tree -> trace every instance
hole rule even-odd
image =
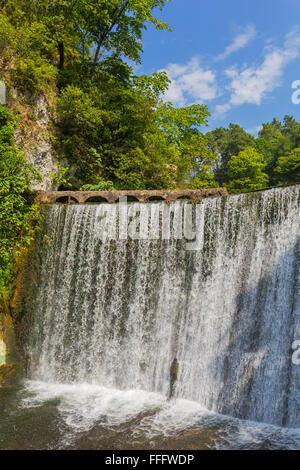
[[[157,29],[170,29],[169,25],[154,17],[153,10],[162,8],[168,0],[42,0],[9,0],[3,11],[17,28],[26,26],[31,28],[36,22],[45,25],[45,35],[55,47],[57,55],[57,66],[60,70],[64,70],[66,59],[70,60],[72,56],[72,50],[77,49],[83,60],[87,59],[96,65],[100,60],[110,55],[117,57],[125,56],[135,62],[139,62],[142,49],[142,33],[148,23],[154,24]],[[53,60],[55,58],[52,47]]]
[[[219,128],[206,134],[209,144],[209,148],[215,153],[218,158],[218,165],[216,169],[216,180],[222,185],[228,181],[227,165],[233,155],[237,155],[248,147],[252,147],[255,148],[255,138],[244,130],[241,126],[231,123],[228,128]]]
[[[259,133],[259,136],[256,142],[257,150],[264,155],[267,164],[266,171],[270,178],[270,184],[272,185],[276,184],[277,178],[275,171],[278,160],[281,156],[289,154],[294,146],[292,136],[295,131],[291,129],[294,125],[293,119],[286,115],[284,119],[284,124],[274,118],[272,123],[264,123]]]
[[[216,162],[216,157],[212,151],[208,148],[208,143],[206,138],[199,128],[207,125],[207,120],[210,115],[205,105],[196,105],[180,108],[176,108],[170,103],[163,103],[158,109],[158,119],[159,127],[167,143],[174,148],[174,150],[177,156],[172,163],[176,165],[177,177],[177,186],[181,187],[189,185],[203,187],[207,181],[210,186],[213,178],[212,173],[212,169]]]
[[[248,147],[235,156],[232,156],[228,164],[228,174],[230,181],[226,186],[229,192],[234,194],[235,193],[245,192],[249,191],[262,189],[267,187],[269,180],[268,175],[263,171],[265,167],[264,159],[263,155],[259,154],[255,149]]]
[[[132,70],[123,63],[119,63],[119,73],[112,73],[109,58],[98,71],[99,82],[93,83],[84,91],[77,86],[68,86],[62,92],[58,100],[58,124],[60,134],[58,140],[58,151],[60,155],[66,157],[73,167],[71,180],[75,190],[85,184],[98,185],[98,179],[112,181],[116,189],[152,189],[170,187],[170,170],[168,166],[173,162],[173,150],[161,133],[157,117],[157,110],[159,90],[164,89],[168,81],[165,74],[155,74],[153,78],[149,77],[142,77],[138,78],[132,75]],[[100,88],[97,83],[102,83]]]
[[[81,14],[83,19],[82,28],[88,32],[88,40],[95,44],[94,63],[98,63],[99,59],[109,52],[114,51],[118,57],[124,55],[134,61],[139,63],[142,49],[142,33],[148,22],[154,24],[158,30],[169,29],[169,25],[159,20],[153,16],[153,10],[157,8],[161,9],[168,0],[109,0],[96,0],[88,2],[82,0],[80,7]]]
[[[250,148],[263,159],[263,175],[268,174],[270,185],[285,180],[290,181],[297,176],[297,171],[282,162],[296,159],[292,151],[300,146],[300,124],[291,116],[285,116],[283,122],[274,118],[271,123],[264,123],[257,139],[236,124],[230,124],[228,128],[219,128],[204,135],[203,130],[210,116],[206,106],[198,105],[176,108],[170,103],[164,103],[161,98],[171,82],[165,73],[156,73],[151,76],[135,76],[126,59],[139,63],[142,50],[142,34],[150,23],[158,29],[169,29],[168,25],[157,18],[156,14],[169,0],[43,0],[8,0],[3,3],[0,18],[0,77],[5,79],[8,85],[23,93],[22,99],[31,105],[37,95],[44,94],[53,113],[53,126],[48,130],[63,169],[69,167],[67,175],[74,190],[83,187],[113,187],[117,189],[141,189],[194,188],[233,184],[232,170],[236,157]],[[255,159],[246,165],[250,173],[242,177],[246,188],[250,187],[249,179],[254,178],[253,186],[257,184],[258,174],[254,173]]]
[[[290,140],[293,146],[296,147],[299,143],[300,145],[300,123],[296,121],[294,117],[288,115],[284,116],[282,131],[283,135],[287,136]]]
[[[300,182],[300,148],[295,148],[291,153],[286,155],[279,158],[274,172],[277,180],[277,183],[282,185],[291,183]]]
[[[5,7],[5,15],[0,34],[9,34],[9,40],[2,41],[7,61],[1,73],[6,75],[7,82],[19,90],[48,95],[47,80],[52,86],[52,91],[60,90],[56,100],[55,144],[59,160],[70,168],[69,174],[73,188],[77,189],[86,184],[95,186],[100,181],[110,181],[118,188],[128,188],[143,189],[148,187],[152,189],[174,186],[172,161],[174,153],[172,146],[160,135],[157,117],[157,108],[160,100],[159,95],[164,92],[169,83],[166,73],[157,73],[150,77],[135,77],[131,69],[124,61],[124,56],[138,63],[142,49],[142,32],[150,22],[158,29],[169,29],[168,25],[154,17],[154,10],[162,7],[168,0],[48,0],[34,0],[30,3],[24,0],[10,0]],[[14,60],[13,70],[10,63],[12,56]]]

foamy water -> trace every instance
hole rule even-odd
[[[292,359],[293,345],[300,337],[300,185],[258,193],[206,200],[196,206],[186,202],[149,204],[150,211],[145,211],[145,205],[137,203],[131,206],[136,218],[140,213],[140,228],[150,227],[152,223],[149,213],[160,213],[163,225],[165,217],[170,223],[170,238],[142,239],[110,239],[103,235],[102,216],[104,211],[114,232],[120,227],[121,221],[114,204],[57,206],[45,208],[45,231],[48,236],[37,241],[23,314],[30,332],[25,351],[29,381],[26,386],[26,397],[22,399],[22,406],[31,409],[52,402],[67,430],[64,442],[71,442],[76,434],[125,426],[127,439],[138,433],[148,441],[159,436],[170,438],[188,429],[214,430],[213,445],[219,448],[299,448],[300,404],[300,367]],[[200,207],[201,223],[197,229],[201,244],[197,251],[187,251],[186,241],[176,238],[187,210],[194,211]],[[178,374],[173,389],[173,401],[166,400],[170,393],[170,370],[175,357],[178,362]]]
[[[202,407],[198,403],[181,399],[167,400],[163,395],[137,390],[122,391],[89,384],[65,385],[31,381],[27,381],[25,385],[25,393],[26,397],[22,399],[20,406],[28,409],[43,406],[48,403],[56,403],[59,413],[69,430],[66,434],[61,445],[71,444],[78,433],[87,433],[97,425],[109,429],[125,424],[140,416],[136,427],[131,429],[133,439],[136,432],[143,435],[150,441],[158,437],[173,438],[190,429],[201,429],[205,430],[218,429],[217,439],[211,444],[212,448],[223,449],[255,449],[260,448],[300,450],[300,429],[289,429],[253,422],[236,419],[211,412]]]

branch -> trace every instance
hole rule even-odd
[[[125,12],[129,5],[129,1],[127,1],[123,7],[119,9],[115,9],[113,16],[116,15],[111,24],[104,30],[99,39],[97,44],[97,48],[95,53],[94,64],[98,62],[100,54],[100,51],[103,43],[114,27],[124,12]]]

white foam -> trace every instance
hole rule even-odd
[[[299,290],[300,268],[299,248],[300,204],[300,185],[251,195],[239,195],[225,199],[213,198],[202,202],[204,246],[196,252],[186,252],[186,242],[173,237],[169,240],[101,240],[102,223],[99,219],[99,206],[89,205],[54,206],[47,209],[46,232],[50,243],[41,243],[39,280],[38,285],[31,285],[36,297],[32,299],[32,309],[28,314],[33,319],[27,347],[28,375],[31,379],[54,383],[96,383],[111,389],[140,389],[168,396],[170,389],[170,368],[176,356],[179,366],[173,396],[194,401],[215,412],[255,421],[296,427],[300,425],[299,392],[300,368],[292,362],[291,345],[299,338],[300,312]],[[179,229],[186,202],[182,201],[179,205],[158,203],[163,220],[172,221],[173,231]],[[114,205],[105,206],[111,224],[117,229]],[[135,209],[140,208],[143,227],[150,220],[142,212],[143,204],[136,204]],[[103,392],[99,414],[104,403],[112,401]],[[120,399],[115,391],[113,395],[116,402]]]
[[[98,422],[102,422],[109,426],[114,425],[118,425],[128,421],[143,411],[153,410],[163,406],[165,399],[162,395],[136,390],[122,391],[89,384],[55,384],[33,381],[26,382],[26,389],[31,395],[23,399],[23,404],[27,407],[40,406],[48,401],[58,400],[58,409],[65,420],[66,424],[73,428],[83,431],[91,428]]]
[[[56,384],[33,381],[27,381],[25,385],[26,397],[22,399],[23,407],[29,408],[41,406],[50,401],[57,400],[57,408],[62,418],[70,431],[65,437],[64,442],[70,442],[78,432],[87,432],[98,424],[109,428],[126,423],[136,418],[142,413],[151,414],[138,419],[137,429],[150,440],[158,436],[167,438],[177,436],[181,431],[192,428],[206,429],[219,428],[219,433],[215,444],[218,449],[252,449],[265,447],[272,448],[300,449],[300,429],[289,429],[253,422],[236,419],[208,411],[195,402],[179,399],[167,401],[163,395],[137,390],[122,391],[91,384]]]

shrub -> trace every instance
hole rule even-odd
[[[22,246],[27,245],[31,242],[33,233],[32,222],[36,215],[38,206],[34,203],[31,191],[31,179],[38,178],[37,171],[32,168],[18,152],[14,144],[14,131],[16,123],[11,113],[1,105],[0,107],[0,294],[9,289],[12,278],[13,266],[13,259],[18,253]]]

